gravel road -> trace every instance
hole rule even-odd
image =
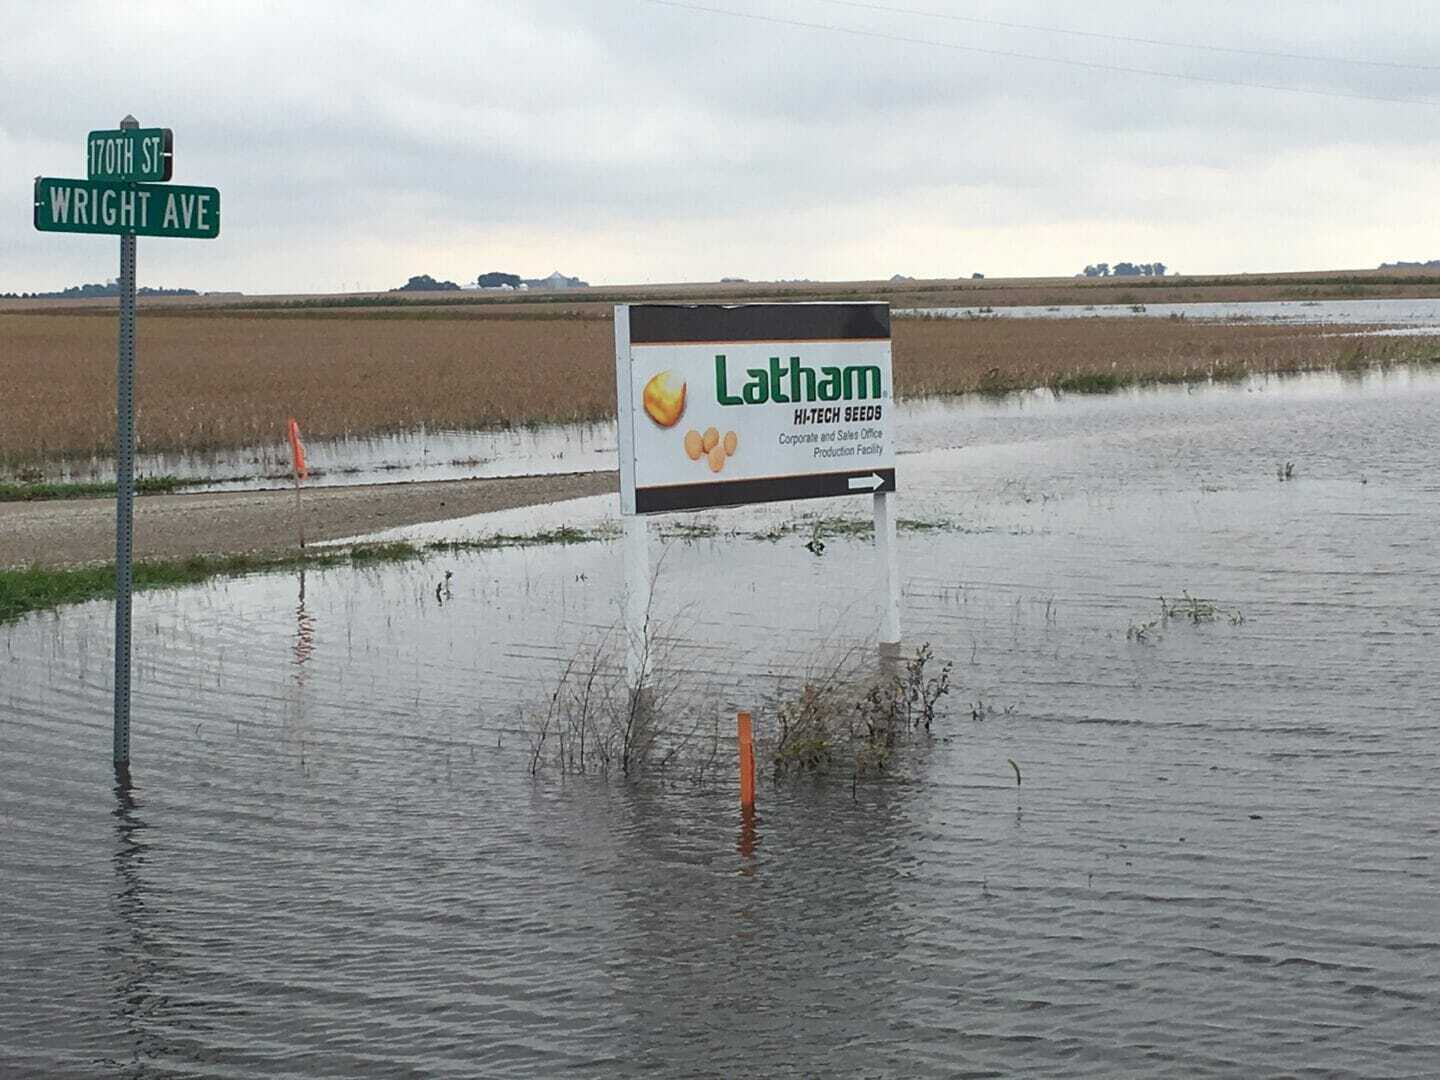
[[[618,474],[609,472],[454,481],[418,482],[307,489],[303,494],[306,541],[332,540],[410,524],[458,518],[480,513],[618,491]],[[296,546],[295,497],[291,490],[148,495],[135,501],[136,558],[173,558],[201,554],[229,554],[283,549]],[[114,557],[114,499],[75,499],[50,501],[0,503],[0,567],[36,565],[58,568],[112,561]]]

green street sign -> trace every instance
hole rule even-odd
[[[220,226],[220,195],[217,188],[174,185],[39,177],[35,181],[34,224],[40,231],[206,239],[218,237]]]
[[[87,177],[92,180],[131,181],[170,181],[173,171],[173,133],[169,128],[124,128],[89,132],[87,143]]]

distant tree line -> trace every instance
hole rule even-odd
[[[1423,262],[1415,261],[1400,261],[1388,263],[1382,263],[1378,268],[1382,270],[1395,269],[1440,269],[1440,259],[1434,259]]]
[[[522,282],[522,278],[517,274],[502,272],[489,272],[480,274],[477,278],[477,285],[482,288],[498,288],[506,286],[513,288],[518,288]]]
[[[390,291],[399,292],[458,291],[461,287],[453,281],[439,281],[427,274],[423,274],[410,277],[406,284]]]
[[[1083,270],[1084,277],[1164,277],[1167,271],[1166,265],[1160,262],[1135,264],[1128,262],[1119,262],[1112,267],[1107,263],[1088,265]]]
[[[110,282],[105,284],[89,283],[70,287],[58,292],[17,293],[13,292],[0,293],[0,299],[84,299],[114,297],[119,297],[119,282]],[[136,289],[138,296],[199,296],[198,291],[186,288],[158,288],[143,286]]]
[[[523,286],[527,288],[554,289],[587,288],[589,283],[579,278],[565,275],[557,271],[544,278],[523,278],[517,274],[496,271],[479,274],[475,283],[482,288],[505,288],[518,289]]]

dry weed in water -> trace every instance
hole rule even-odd
[[[532,723],[530,773],[553,769],[561,774],[618,773],[628,779],[649,772],[664,772],[683,762],[702,780],[720,750],[720,712],[718,704],[684,672],[677,652],[683,641],[676,631],[690,624],[690,613],[684,610],[665,623],[657,623],[648,609],[643,626],[636,629],[636,641],[629,642],[626,631],[611,627],[598,640],[580,645],[570,658],[557,681],[544,714]],[[638,661],[638,687],[634,690],[624,657],[633,644]],[[653,567],[650,596],[664,563],[664,553]],[[702,747],[705,753],[688,753]]]

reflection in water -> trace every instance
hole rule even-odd
[[[291,750],[303,773],[310,775],[306,759],[305,718],[306,712],[305,691],[309,675],[309,664],[314,654],[316,619],[306,606],[306,572],[302,568],[298,574],[298,597],[295,609],[295,633],[291,648],[291,686],[287,696],[285,730],[287,747]]]
[[[754,808],[741,806],[741,823],[736,845],[737,852],[741,857],[739,872],[742,876],[751,877],[756,876],[756,853],[760,842],[757,830],[758,817]]]
[[[115,848],[111,859],[116,878],[112,906],[115,918],[106,924],[107,938],[100,948],[109,959],[113,984],[111,1010],[119,1028],[127,1034],[133,1062],[157,1057],[162,1045],[150,1028],[148,1020],[161,1001],[154,992],[155,954],[141,875],[146,853],[144,834],[147,826],[138,813],[140,807],[127,770],[117,767],[114,818]]]
[[[624,793],[623,861],[616,865],[619,902],[613,934],[624,950],[627,993],[621,1045],[634,1047],[639,1061],[735,1063],[736,1045],[790,1045],[812,1075],[886,1075],[886,1055],[864,1042],[893,1028],[906,1001],[895,992],[899,974],[896,964],[911,917],[896,895],[908,844],[909,806],[917,790],[900,787],[868,793],[856,804],[846,791],[768,789],[765,876],[752,878],[760,838],[758,815],[743,816],[734,847],[746,865],[739,876],[717,847],[735,836],[732,804],[723,791],[697,791],[688,796],[657,792],[642,786]],[[780,1074],[779,1058],[769,1057],[756,1074]],[[687,810],[677,816],[677,799]]]
[[[303,687],[305,680],[305,666],[314,652],[316,619],[314,615],[306,609],[306,572],[302,568],[299,572],[299,593],[296,611],[297,628],[293,648],[296,687]]]

